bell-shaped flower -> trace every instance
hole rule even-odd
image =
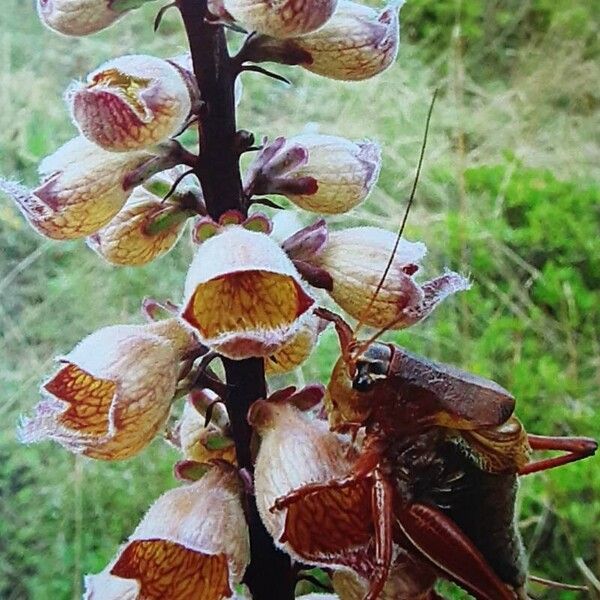
[[[394,0],[382,11],[347,0],[340,0],[336,12],[320,29],[297,38],[280,40],[265,35],[255,36],[248,41],[243,51],[243,59],[256,62],[270,61],[293,65],[299,65],[312,72],[332,79],[343,80],[365,80],[377,75],[394,63],[399,47],[399,10],[404,0]]]
[[[322,26],[333,14],[338,0],[285,0],[275,3],[270,0],[223,0],[223,7],[236,21],[248,29],[277,38],[286,38],[299,36],[315,30]]]
[[[326,488],[299,498],[289,506],[280,510],[275,507],[276,501],[298,491],[308,484],[325,484],[331,480],[344,478],[350,474],[355,456],[349,441],[329,431],[327,423],[306,410],[320,400],[323,390],[317,386],[311,386],[295,394],[293,388],[276,393],[268,400],[258,401],[251,407],[248,418],[261,437],[261,444],[255,467],[255,488],[258,510],[265,526],[279,547],[301,562],[321,566],[342,566],[359,568],[369,563],[368,547],[373,535],[371,512],[371,496],[368,487],[361,483],[341,489]]]
[[[333,282],[330,295],[336,303],[354,318],[369,326],[401,329],[412,325],[426,318],[440,302],[450,295],[470,288],[470,281],[461,275],[449,271],[438,277],[423,284],[416,282],[414,277],[427,250],[423,243],[414,243],[401,239],[384,281],[380,284],[394,250],[396,239],[396,233],[374,227],[357,227],[329,233],[329,239],[326,246],[314,259],[315,265],[329,273]]]
[[[282,194],[302,209],[325,214],[339,214],[350,210],[366,199],[378,178],[381,165],[381,151],[376,143],[369,141],[353,142],[341,137],[313,134],[304,134],[287,139],[279,138],[261,152],[249,170],[245,187],[249,194]]]
[[[199,345],[190,329],[176,318],[145,325],[121,325],[106,327],[95,332],[79,343],[71,353],[58,359],[61,367],[40,388],[43,398],[38,404],[32,417],[23,420],[20,431],[21,439],[27,443],[51,439],[73,452],[104,460],[115,460],[129,458],[144,448],[164,425],[168,417],[179,378],[181,361]]]
[[[235,360],[258,356],[267,357],[277,352],[298,330],[302,322],[301,318],[314,302],[305,290],[298,273],[292,262],[278,244],[265,233],[249,230],[239,223],[222,227],[216,234],[202,242],[196,253],[186,278],[183,318],[198,330],[200,339],[207,347]],[[249,221],[248,226],[260,225],[260,221]],[[197,230],[210,229],[210,224]]]
[[[146,55],[129,55],[110,60],[88,75],[84,83],[75,82],[69,89],[66,96],[74,122],[84,136],[104,149],[115,152],[145,149],[165,141],[180,131],[190,115],[192,105],[190,76],[186,70],[170,61]]]
[[[318,341],[320,333],[325,329],[326,323],[322,321],[319,317],[311,313],[304,318],[297,331],[290,340],[286,343],[276,352],[265,359],[265,370],[267,375],[274,375],[286,373],[298,368],[309,358]]]
[[[383,10],[379,10],[346,0],[341,0],[333,17],[319,30],[294,41],[298,48],[310,55],[310,61],[301,63],[304,68],[315,73],[332,79],[345,80],[363,80],[373,77],[388,68],[395,60],[399,46],[399,7],[403,4],[403,0],[395,0]]]
[[[122,266],[137,266],[146,264],[168,253],[175,245],[181,236],[187,219],[196,214],[175,202],[163,202],[160,197],[139,186],[133,193],[124,207],[109,224],[87,239],[87,244],[109,263]]]
[[[68,36],[83,36],[98,32],[111,25],[123,15],[126,10],[119,10],[115,5],[115,0],[37,0],[38,13],[43,23],[53,30]],[[148,0],[139,0],[139,4]]]
[[[235,469],[226,464],[219,463],[210,466],[208,471],[199,481],[166,492],[151,507],[128,541],[122,546],[114,560],[99,574],[86,577],[85,600],[178,600],[197,598],[204,600],[221,600],[235,597],[235,588],[241,581],[250,559],[249,537],[242,504],[243,485]]]
[[[0,179],[0,190],[12,198],[33,228],[46,237],[61,240],[81,238],[93,234],[109,222],[121,209],[131,194],[133,189],[128,183],[129,176],[144,170],[146,165],[154,165],[163,160],[149,153],[142,151],[120,154],[105,151],[83,137],[76,137],[42,162],[39,169],[43,182],[33,191],[20,184]],[[173,166],[165,162],[164,167]]]

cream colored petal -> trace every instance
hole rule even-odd
[[[329,78],[344,80],[364,80],[379,74],[393,63],[397,55],[399,44],[399,26],[398,11],[403,2],[395,1],[382,11],[377,11],[369,7],[345,0],[341,0],[333,17],[318,31],[294,40],[297,46],[311,56],[311,62],[302,64],[306,69]]]
[[[110,9],[110,0],[37,0],[38,13],[43,23],[55,31],[70,36],[83,36],[95,33],[111,25],[124,14]]]
[[[248,29],[278,38],[284,38],[298,36],[315,30],[322,26],[332,15],[337,5],[337,0],[282,0],[275,2],[268,0],[224,0],[224,8],[237,21]]]

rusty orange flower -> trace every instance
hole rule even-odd
[[[299,561],[320,566],[341,566],[352,567],[369,562],[368,547],[373,534],[369,491],[362,483],[342,489],[328,489],[304,497],[281,511],[273,508],[277,500],[311,483],[322,483],[349,475],[355,456],[353,449],[347,440],[329,431],[327,423],[305,410],[322,397],[323,391],[317,386],[311,386],[294,394],[292,389],[276,393],[268,400],[259,401],[252,406],[248,418],[261,437],[261,444],[255,467],[255,486],[258,509],[264,524],[278,546]]]
[[[234,597],[234,587],[240,583],[249,562],[250,555],[249,538],[241,500],[242,486],[236,471],[230,466],[220,463],[211,465],[206,475],[197,482],[168,491],[156,501],[113,561],[99,574],[86,577],[85,600],[190,600],[198,598],[205,600],[221,600]]]
[[[168,417],[178,381],[181,362],[187,353],[198,346],[195,336],[186,325],[175,318],[145,325],[120,325],[103,328],[92,334],[79,343],[71,353],[58,359],[60,366],[57,372],[42,385],[41,392],[43,396],[32,417],[23,420],[20,432],[21,440],[27,443],[51,439],[71,451],[101,460],[117,460],[129,458],[143,449],[164,425]]]

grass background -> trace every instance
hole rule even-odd
[[[278,69],[295,83],[290,88],[248,73],[238,122],[261,137],[294,134],[308,125],[322,132],[379,139],[384,149],[384,165],[377,189],[361,209],[331,220],[333,225],[367,223],[389,227],[398,222],[412,179],[427,109],[434,86],[440,88],[425,169],[406,237],[427,242],[430,252],[426,265],[429,276],[447,266],[471,274],[475,289],[446,303],[425,323],[391,338],[434,359],[452,362],[498,381],[518,397],[518,413],[532,433],[600,435],[598,411],[600,232],[599,10],[597,3],[499,0],[411,0],[402,11],[403,43],[397,64],[376,80],[343,85],[289,68]],[[51,370],[53,357],[70,349],[79,339],[104,324],[139,321],[138,307],[142,296],[179,299],[190,250],[185,242],[159,262],[140,269],[106,267],[81,243],[51,243],[33,234],[10,203],[0,198],[0,598],[8,600],[80,598],[83,573],[100,571],[155,497],[175,484],[170,472],[175,453],[159,440],[135,459],[113,465],[75,458],[53,444],[21,447],[14,436],[18,418],[36,404],[38,383]],[[30,2],[3,0],[0,20],[0,173],[34,184],[37,162],[75,134],[60,97],[68,83],[115,55],[138,52],[169,56],[186,49],[176,14],[167,16],[157,37],[151,32],[154,4],[132,14],[107,31],[87,39],[63,39],[40,27]],[[521,524],[534,574],[597,585],[600,568],[600,472],[597,458],[522,481]],[[327,333],[311,362],[297,376],[298,380],[326,380],[338,348],[333,336]],[[576,595],[534,588],[537,597],[568,599]]]

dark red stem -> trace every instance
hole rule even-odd
[[[207,0],[178,0],[177,5],[182,15],[190,46],[194,70],[203,103],[199,116],[200,146],[198,164],[193,168],[200,181],[209,215],[215,220],[228,210],[235,209],[245,213],[239,163],[239,149],[237,145],[234,89],[236,69],[229,55],[223,27],[206,22]],[[288,557],[276,549],[258,514],[254,496],[249,494],[247,500],[247,516],[250,533],[252,558],[244,580],[250,589],[254,600],[290,600],[294,598],[295,575]],[[266,396],[266,388],[263,359],[236,361],[223,359],[228,389],[226,402],[235,442],[239,468],[253,472],[251,448],[252,430],[247,421],[247,412],[253,402]]]

